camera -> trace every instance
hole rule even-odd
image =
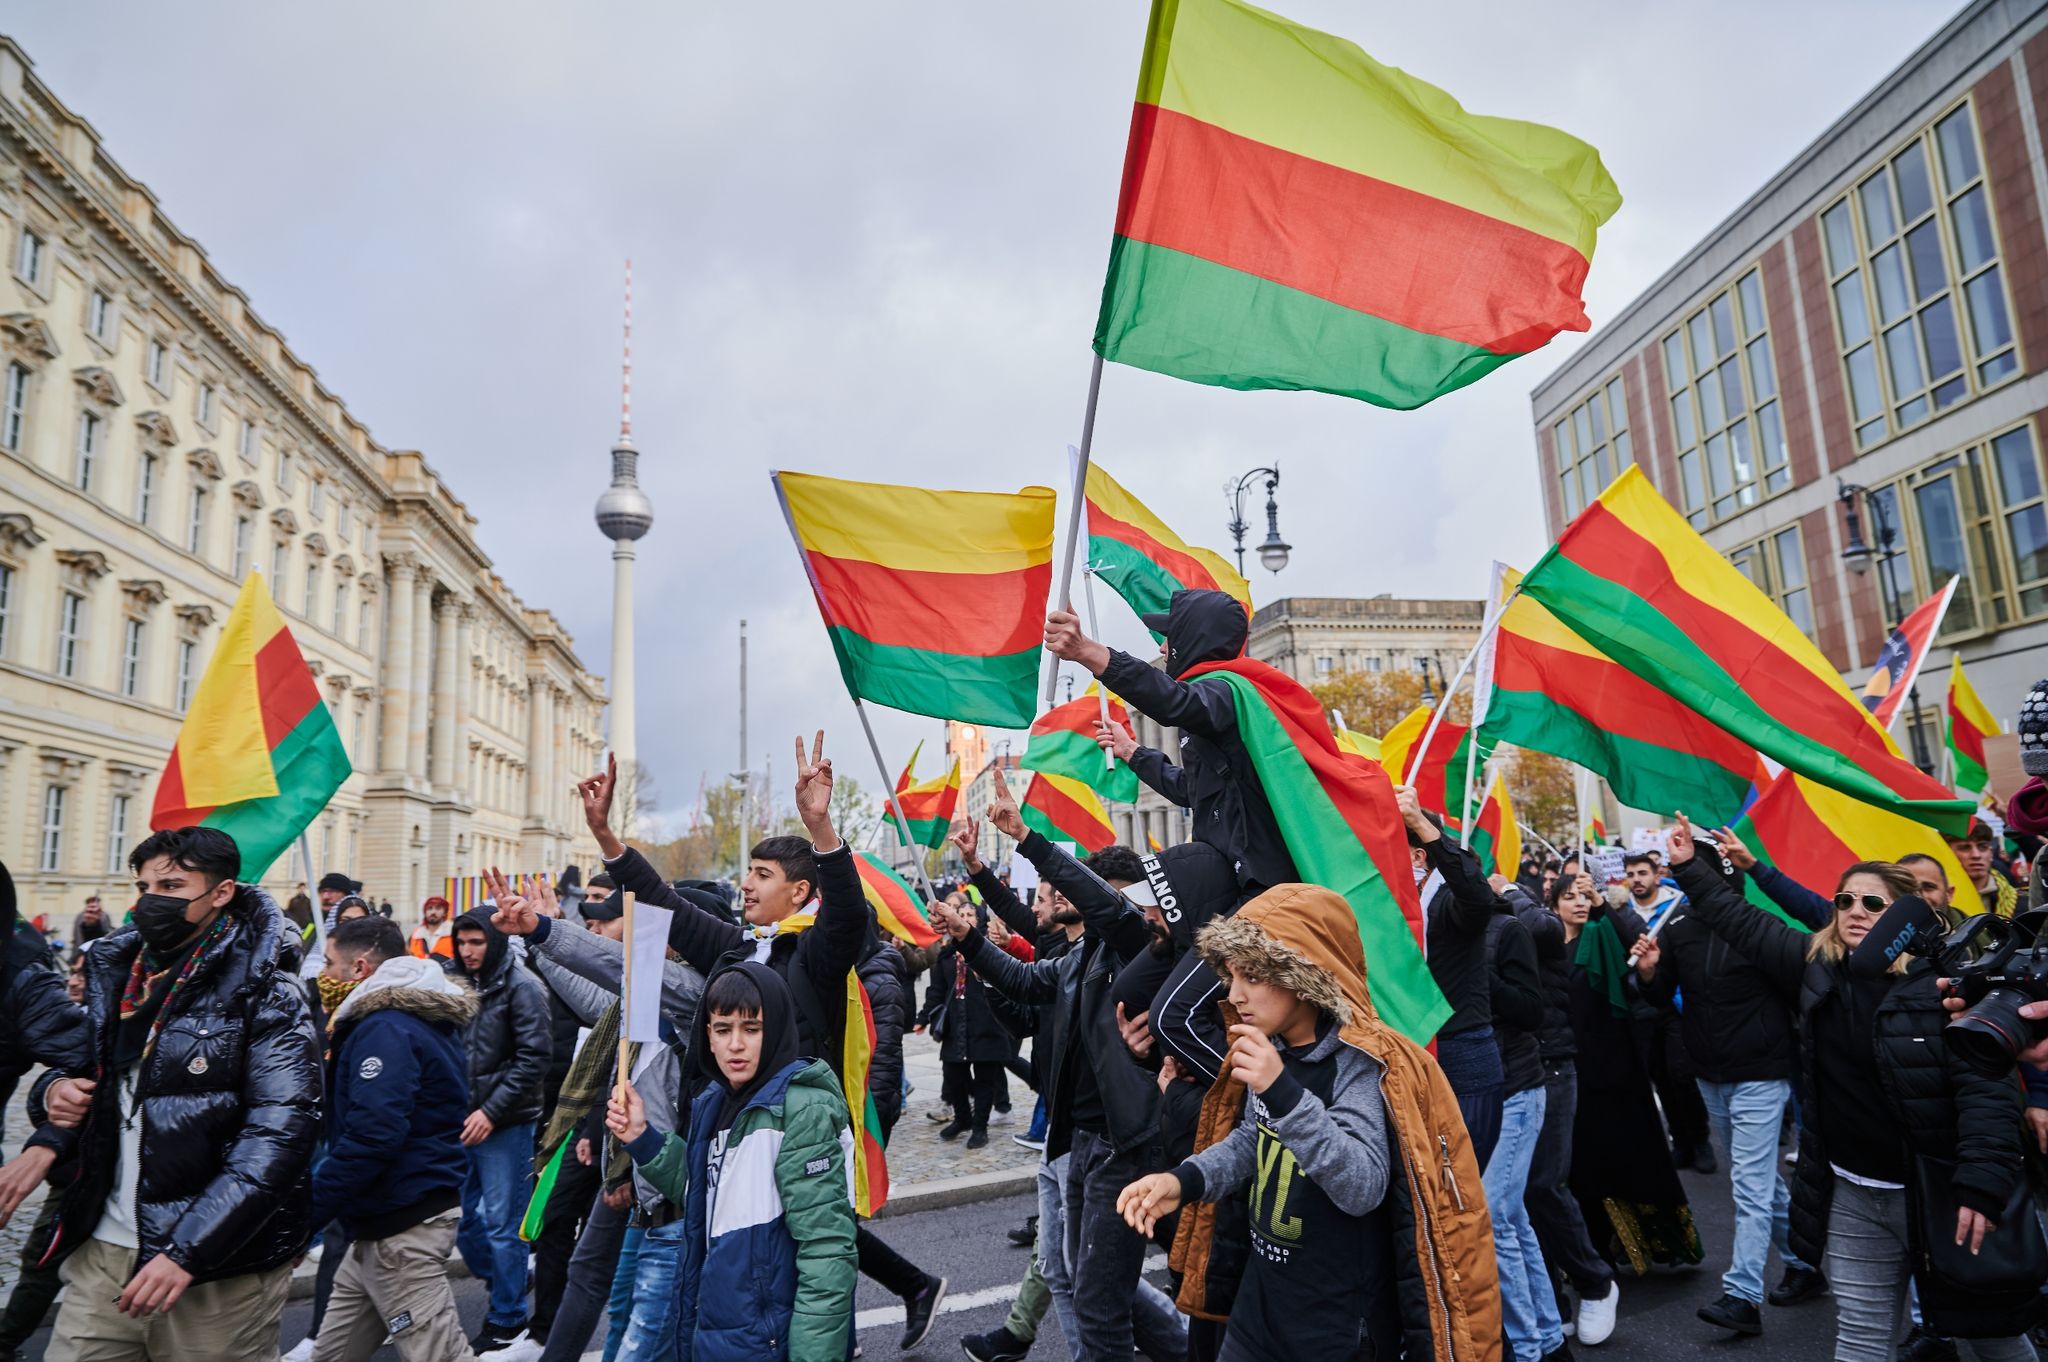
[[[1969,1066],[1986,1075],[1999,1076],[2011,1072],[2019,1052],[2048,1037],[2048,1021],[2031,1020],[2018,1014],[2023,1003],[2048,1000],[2048,942],[2041,939],[2040,929],[2048,914],[2034,911],[2010,922],[1988,912],[1969,917],[1961,927],[1943,936],[1930,909],[1925,918],[1892,932],[1883,918],[1871,931],[1870,941],[1887,961],[1904,952],[1934,961],[1967,1006],[1944,1030],[1947,1046]],[[1906,904],[1919,902],[1902,898],[1885,917]]]

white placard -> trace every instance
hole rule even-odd
[[[1595,847],[1587,853],[1587,867],[1598,885],[1612,884],[1622,879],[1625,873],[1623,864],[1625,853],[1620,847]]]
[[[1010,886],[1013,892],[1021,897],[1028,890],[1035,889],[1041,881],[1035,866],[1023,855],[1013,852],[1010,863]]]
[[[623,980],[622,1039],[646,1043],[660,1043],[660,1010],[665,958],[672,912],[668,909],[637,902],[630,905]]]

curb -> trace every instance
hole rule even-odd
[[[958,1176],[908,1184],[892,1190],[889,1198],[873,1219],[879,1220],[926,1211],[967,1205],[1036,1190],[1037,1164],[1017,1168]]]

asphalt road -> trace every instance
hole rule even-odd
[[[1717,1295],[1731,1247],[1732,1208],[1725,1175],[1710,1178],[1687,1172],[1683,1176],[1708,1253],[1703,1265],[1624,1281],[1619,1325],[1613,1338],[1596,1350],[1603,1362],[1718,1362],[1739,1358],[1820,1359],[1832,1355],[1833,1311],[1827,1300],[1789,1309],[1765,1308],[1765,1335],[1741,1340],[1695,1320],[1694,1310]],[[959,1338],[1001,1324],[1027,1265],[1027,1251],[1012,1248],[1001,1234],[1034,1210],[1035,1199],[1023,1195],[879,1221],[877,1232],[920,1265],[949,1279],[948,1298],[931,1336],[914,1354],[899,1354],[901,1306],[881,1288],[862,1278],[857,1302],[860,1339],[869,1362],[900,1356],[927,1359],[960,1359]],[[484,1293],[474,1281],[459,1280],[455,1291],[468,1327],[481,1324]],[[310,1302],[297,1301],[286,1308],[281,1343],[287,1347],[301,1339],[310,1316]],[[1034,1355],[1046,1362],[1062,1359],[1056,1320],[1049,1316]],[[40,1360],[49,1337],[47,1329],[32,1340],[25,1356]],[[396,1349],[386,1348],[376,1355],[379,1362],[397,1362]],[[1778,1270],[1774,1262],[1766,1282],[1775,1283]]]

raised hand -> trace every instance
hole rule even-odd
[[[1692,827],[1687,817],[1681,812],[1677,816],[1677,822],[1666,834],[1666,861],[1675,866],[1691,860],[1696,850]]]
[[[609,820],[617,778],[616,754],[608,754],[606,770],[577,783],[575,787],[583,808],[587,826],[596,838],[605,857],[610,860],[623,853],[623,846],[610,829]]]
[[[647,1129],[644,1101],[630,1082],[612,1093],[607,1105],[606,1126],[621,1143],[630,1143]]]
[[[507,935],[522,936],[530,934],[537,929],[539,915],[534,905],[515,891],[502,872],[494,866],[484,872],[483,877],[496,907],[492,917],[492,925]]]
[[[1422,811],[1416,791],[1411,786],[1397,785],[1394,790],[1398,810],[1407,829],[1425,844],[1438,840],[1441,835],[1436,825]]]
[[[977,819],[969,818],[953,826],[948,835],[948,839],[959,851],[970,874],[977,873],[985,867],[978,857],[979,824]]]
[[[1097,743],[1118,759],[1127,763],[1139,745],[1130,729],[1122,724],[1104,721],[1098,718],[1095,723]]]
[[[1027,832],[1023,819],[1000,766],[993,766],[990,771],[992,782],[992,800],[988,815],[991,822],[997,829],[1014,840],[1021,841]]]
[[[930,902],[931,915],[955,942],[964,940],[972,929],[974,920],[971,914],[963,914],[943,898]]]
[[[829,808],[833,787],[832,761],[823,755],[824,731],[818,730],[808,759],[801,736],[796,739],[795,746],[798,776],[795,793],[797,811],[818,852],[833,852],[841,844],[831,822]]]
[[[1095,675],[1100,675],[1110,661],[1109,650],[1103,645],[1088,638],[1082,629],[1077,616],[1068,610],[1055,610],[1048,614],[1044,631],[1044,647],[1057,657],[1079,663]]]
[[[1731,829],[1725,826],[1715,831],[1715,836],[1727,858],[1738,869],[1745,871],[1753,870],[1757,863],[1755,856]]]

